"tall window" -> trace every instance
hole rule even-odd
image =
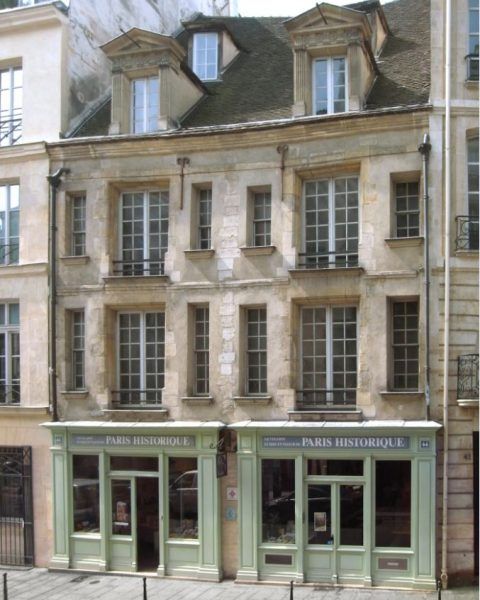
[[[164,273],[164,257],[168,247],[169,191],[149,191],[143,192],[123,193],[121,201],[121,259],[120,263],[121,267],[118,271],[124,275],[159,275]]]
[[[0,70],[0,146],[8,146],[16,143],[21,139],[22,133],[23,95],[22,90],[23,84],[22,71],[21,67]]]
[[[357,379],[357,319],[355,307],[333,306],[334,307],[304,307],[301,312],[302,350],[302,389],[299,393],[298,404],[300,408],[331,407],[339,405],[355,406]]]
[[[386,547],[409,548],[411,543],[411,461],[393,461],[381,460],[375,462],[375,547]]]
[[[393,388],[396,390],[418,390],[418,384],[419,353],[418,326],[418,301],[407,301],[405,302],[395,302],[392,304],[393,320],[393,329],[392,333],[393,343]]]
[[[469,249],[478,250],[479,246],[479,204],[480,200],[479,191],[479,137],[468,140],[468,205],[469,227]]]
[[[72,346],[72,389],[77,390],[85,389],[85,318],[84,311],[72,311],[71,324],[72,330],[71,334]]]
[[[202,80],[215,80],[218,76],[218,34],[215,32],[207,32],[203,33],[195,33],[193,40],[193,70],[198,77]]]
[[[150,77],[146,78],[136,79],[132,81],[132,133],[141,133],[150,132],[158,130],[159,104],[159,77]]]
[[[262,542],[269,543],[291,544],[295,543],[295,461],[286,459],[263,459],[261,462]]]
[[[19,187],[16,183],[15,185],[0,185],[0,265],[18,264],[19,256]]]
[[[343,56],[339,58],[328,58],[315,60],[313,64],[313,98],[314,114],[319,115],[344,112],[347,110],[346,60]]]
[[[71,198],[71,248],[72,256],[84,256],[86,253],[86,195],[77,195]]]
[[[97,455],[73,455],[72,459],[73,477],[73,531],[77,533],[97,533],[100,529],[99,490],[99,459]]]
[[[469,0],[469,24],[468,47],[468,53],[467,58],[468,62],[467,75],[467,79],[479,81],[479,42],[480,38],[479,31],[479,5],[478,0]]]
[[[197,458],[191,457],[169,457],[168,462],[169,492],[169,538],[175,538],[198,539],[198,473]]]
[[[246,310],[247,331],[246,348],[246,393],[254,395],[257,394],[265,394],[267,390],[267,313],[265,307]]]
[[[259,247],[264,246],[269,246],[271,243],[271,192],[254,192],[252,197],[253,207],[253,246]]]
[[[212,188],[207,189],[202,189],[198,190],[198,236],[197,249],[211,249],[211,230],[212,208]]]
[[[304,219],[304,241],[305,253],[301,255],[300,265],[309,268],[342,267],[350,267],[358,265],[358,177],[343,177],[339,178],[305,182]]]
[[[160,312],[119,313],[118,324],[119,383],[119,390],[113,399],[121,405],[148,405],[161,404],[161,391],[164,386],[165,360],[165,314]]]
[[[0,404],[20,404],[20,356],[19,303],[4,303],[0,305]]]
[[[209,391],[209,307],[198,307],[194,309],[194,395],[208,395]]]
[[[408,182],[404,183],[395,183],[395,205],[396,221],[396,237],[402,238],[419,236],[419,186],[418,182]]]

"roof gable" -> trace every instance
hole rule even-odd
[[[181,45],[173,38],[169,36],[137,28],[133,28],[101,46],[101,48],[109,58],[127,54],[137,54],[145,52],[170,50],[181,61],[185,55],[185,52]]]
[[[305,30],[315,30],[333,27],[361,26],[369,28],[368,20],[364,13],[349,8],[337,6],[324,2],[291,19],[285,21],[284,25],[289,32]]]

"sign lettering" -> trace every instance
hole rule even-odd
[[[71,438],[72,444],[80,446],[104,446],[117,447],[122,446],[145,447],[184,447],[191,448],[195,447],[195,436],[165,435],[117,435],[113,434],[101,435],[93,435],[74,434]]]
[[[325,449],[376,449],[389,450],[408,449],[410,445],[410,437],[381,436],[330,436],[326,437],[308,436],[265,436],[263,439],[263,448],[282,448]]]

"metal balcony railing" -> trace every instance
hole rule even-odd
[[[143,276],[164,275],[164,261],[156,259],[154,260],[146,259],[136,260],[113,261],[113,271],[114,275],[133,276]]]
[[[21,137],[22,133],[22,117],[17,117],[0,121],[0,146],[12,145],[19,141]]]
[[[479,354],[469,354],[467,355],[458,356],[457,390],[457,399],[479,399]]]
[[[457,250],[479,250],[479,216],[472,216],[462,215],[456,217],[457,228],[456,247]]]
[[[121,390],[115,390],[111,392],[112,402],[112,407],[116,409],[128,409],[137,410],[153,408],[157,409],[162,408],[162,389],[151,389],[147,390],[137,389],[123,389]]]
[[[13,244],[0,244],[0,265],[17,264],[19,259],[19,246],[18,242]]]
[[[9,385],[5,383],[0,382],[0,405],[20,405],[20,383],[16,383]]]
[[[467,80],[472,81],[479,81],[479,54],[470,54],[465,57],[467,64]]]
[[[343,253],[329,252],[327,253],[318,254],[306,253],[299,253],[298,268],[303,269],[322,269],[335,268],[358,267],[358,253]]]
[[[320,389],[315,389],[297,390],[296,395],[296,410],[300,411],[321,410],[321,411],[338,409],[349,410],[354,410],[356,407],[356,388],[342,389],[337,388],[332,390]]]

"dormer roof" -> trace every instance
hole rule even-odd
[[[329,3],[323,2],[316,5],[312,8],[284,22],[286,29],[291,33],[295,31],[314,30],[336,27],[345,27],[349,25],[361,27],[367,37],[371,32],[371,27],[365,12],[346,7],[333,5]]]
[[[128,54],[136,54],[157,51],[168,50],[181,62],[185,56],[185,50],[173,37],[138,28],[131,28],[129,31],[125,32],[101,46],[104,53],[110,58]]]

